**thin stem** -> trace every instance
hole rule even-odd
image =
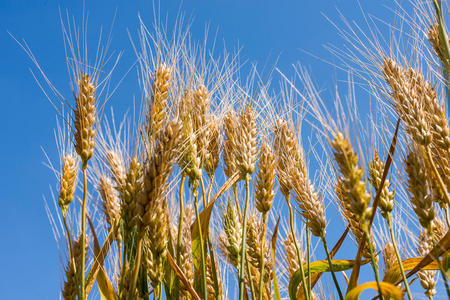
[[[306,230],[307,244],[307,260],[308,278],[308,291],[311,291],[311,282],[310,257],[310,239],[309,228],[310,227],[306,226]]]
[[[217,271],[216,266],[214,253],[210,237],[208,231],[208,247],[211,259],[212,269],[213,274],[214,288],[216,292],[216,299],[219,300],[220,300],[219,285]]]
[[[198,208],[198,191],[196,190],[191,191],[193,192],[195,199],[194,203],[197,222],[197,224],[199,232],[200,242],[201,258],[202,272],[203,282],[203,286],[204,298],[207,299],[207,291],[206,264],[205,255],[204,244],[201,225],[200,218],[200,216]]]
[[[259,291],[259,299],[262,300],[263,298],[263,282],[265,262],[264,255],[265,257],[265,246],[266,234],[267,224],[266,226],[267,220],[267,214],[266,212],[262,214],[263,222],[263,229],[261,246],[260,253],[260,272]]]
[[[136,285],[138,278],[139,271],[141,263],[142,251],[142,242],[143,238],[140,237],[138,241],[137,248],[136,260],[135,260],[133,277],[131,285],[131,289],[129,295],[129,296],[132,300],[134,296],[136,296],[138,295],[135,295],[136,289]]]
[[[246,197],[245,198],[244,213],[242,217],[241,217],[243,221],[242,238],[241,251],[241,261],[239,273],[239,292],[240,296],[239,299],[242,300],[244,299],[244,290],[245,292],[244,283],[244,264],[246,260],[246,249],[247,217],[247,213],[249,198],[249,185],[250,177],[248,174],[245,180]],[[235,192],[236,199],[234,200],[238,200]]]
[[[73,272],[74,270],[75,280],[78,281],[76,267],[75,258],[73,254],[73,245],[71,236],[67,223],[65,214],[63,217],[63,221],[67,236],[68,240],[68,244],[70,260],[72,264]]]
[[[310,299],[309,294],[305,280],[305,276],[302,257],[301,258],[301,253],[297,241],[294,229],[293,215],[293,211],[292,206],[290,202],[290,195],[289,193],[286,197],[287,204],[288,204],[290,220],[290,228],[294,243],[296,249],[297,257],[300,267],[300,272],[302,284],[304,291],[305,299],[309,300]]]
[[[441,177],[438,172],[437,168],[434,162],[431,154],[430,147],[425,147],[426,154],[427,156],[433,171],[434,175],[437,179],[441,189],[447,202],[447,205],[450,205],[450,197],[448,193],[444,183]]]
[[[250,268],[250,264],[247,258],[246,261],[245,260],[248,275],[248,279],[250,286],[250,290],[252,299],[256,299],[256,296],[255,289],[252,277],[251,269]]]
[[[202,193],[203,207],[206,208],[207,204],[206,194],[205,189],[203,178],[204,177],[200,177],[200,182]]]
[[[447,225],[447,227],[449,227],[450,229],[450,213],[448,205],[445,209],[445,217]]]
[[[337,289],[339,296],[340,299],[343,300],[344,298],[335,274],[331,258],[328,248],[325,236],[325,234],[324,233],[321,237],[322,242],[326,253],[328,262],[330,267],[330,271],[335,285]],[[310,273],[308,273],[309,275],[310,275]]]
[[[186,178],[183,174],[182,176],[179,191],[179,222],[178,226],[177,245],[177,254],[176,258],[177,262],[177,265],[180,266],[181,255],[180,251],[181,247],[182,232],[184,215],[183,195],[185,179]]]
[[[117,242],[118,249],[119,265],[119,269],[122,274],[123,268],[123,263],[122,259],[123,255],[122,248],[122,242]]]
[[[405,274],[403,265],[396,242],[394,236],[393,228],[391,220],[391,216],[392,215],[388,214],[386,219],[388,224],[389,229],[392,243],[397,259],[406,290],[407,291],[408,299],[411,300],[413,299],[411,293],[409,285]]]
[[[207,195],[207,201],[208,203],[211,199],[211,193],[213,185],[215,178],[214,174],[210,179],[210,182]]]
[[[378,290],[379,294],[379,298],[382,300],[384,299],[383,297],[381,288],[377,262],[376,262],[370,239],[370,236],[368,231],[365,227],[364,232],[369,251],[371,260],[371,264],[374,272]]]
[[[81,247],[82,251],[81,264],[81,270],[79,276],[80,280],[79,280],[81,287],[81,298],[82,300],[86,299],[85,288],[85,282],[84,277],[85,271],[86,253],[85,248],[86,250],[86,219],[87,185],[87,176],[86,172],[87,166],[87,161],[85,161],[82,166],[83,180],[83,190],[82,213],[82,243]]]
[[[242,221],[242,216],[240,207],[237,195],[237,185],[236,182],[233,186],[233,191],[235,204],[239,215],[239,217]]]

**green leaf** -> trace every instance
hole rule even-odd
[[[280,220],[279,216],[278,219],[274,229],[271,241],[271,250],[273,265],[273,273],[272,271],[273,276],[274,292],[274,296],[275,300],[281,300],[281,296],[280,292],[276,275],[275,263],[276,257],[275,253],[276,251],[277,234]]]
[[[307,271],[307,264],[304,264],[305,272],[305,276],[313,275],[317,273],[330,272],[330,266],[327,260],[323,260],[319,261],[315,261],[310,264],[310,269],[311,273],[309,274]],[[289,287],[289,293],[290,299],[296,299],[298,286],[301,284],[301,273],[298,269],[293,275],[290,280]],[[332,263],[334,272],[338,272],[350,269],[355,265],[355,260],[332,260]],[[369,260],[364,260],[366,261],[361,261],[361,266],[369,262]]]
[[[400,267],[398,263],[396,263],[396,265],[391,268],[387,271],[386,272],[383,279],[384,282],[395,283],[399,281],[402,281]],[[405,272],[408,271],[412,270],[421,262],[422,258],[408,258],[402,262],[403,267]],[[422,268],[422,270],[439,270],[438,264],[435,261]]]
[[[374,289],[378,291],[378,287],[376,282],[368,282],[363,284],[362,284],[354,288],[348,292],[345,298],[345,300],[358,300],[362,292],[368,289]],[[384,282],[380,282],[381,292],[382,295],[395,300],[402,300],[402,294],[401,290],[397,287],[390,283]]]

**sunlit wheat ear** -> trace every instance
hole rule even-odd
[[[431,143],[432,137],[424,105],[422,101],[422,97],[429,97],[417,82],[414,70],[410,69],[405,69],[399,66],[391,59],[385,58],[383,62],[382,72],[386,81],[390,86],[392,90],[391,97],[397,112],[405,125],[408,133],[415,142],[426,147]]]
[[[288,269],[288,270],[290,277],[297,271],[300,267],[296,252],[296,248],[294,243],[296,239],[294,239],[291,233],[288,233],[288,234],[285,239],[282,243],[284,247]]]
[[[392,243],[387,243],[384,248],[382,253],[384,264],[384,271],[385,273],[393,267],[394,267],[397,265],[398,265],[394,247],[393,247]]]
[[[201,161],[198,149],[197,138],[194,126],[195,126],[193,112],[194,106],[193,99],[194,97],[192,91],[188,90],[183,94],[179,107],[182,123],[182,137],[180,153],[178,160],[178,164],[186,176],[188,176],[190,185],[195,190],[198,186],[200,177],[202,176]]]
[[[446,62],[445,58],[443,54],[444,49],[442,49],[442,45],[439,32],[439,25],[436,23],[433,24],[432,23],[428,32],[427,38],[436,55],[443,64],[449,64],[449,62]]]
[[[237,170],[237,161],[238,137],[239,121],[234,110],[229,110],[226,114],[224,118],[224,137],[225,135],[223,158],[225,166],[224,171],[227,177],[232,177]]]
[[[62,295],[65,300],[73,300],[78,299],[79,286],[77,283],[78,276],[76,276],[72,261],[70,259],[65,270],[66,278],[62,291]],[[79,270],[81,269],[82,244],[81,239],[81,235],[73,242],[73,255],[76,269]],[[90,241],[86,240],[86,246],[84,250],[87,256],[88,249],[89,243]]]
[[[426,229],[430,229],[432,224],[431,223],[435,216],[435,212],[432,200],[428,192],[426,183],[427,181],[426,166],[420,149],[417,147],[414,149],[410,150],[405,161],[405,167],[408,178],[408,190],[413,208],[418,217],[420,224]]]
[[[417,273],[419,279],[422,286],[425,290],[425,295],[431,298],[437,293],[435,288],[436,284],[436,272],[429,270],[422,270]],[[420,256],[425,256],[430,252],[433,247],[431,238],[425,230],[420,233],[419,238],[418,244],[417,251]]]
[[[301,160],[299,155],[299,151],[296,136],[292,125],[285,120],[280,118],[276,122],[273,130],[275,138],[275,148],[277,160],[277,166],[276,168],[281,192],[286,198],[290,193],[290,191],[294,188],[293,183],[294,183],[291,177],[292,174],[291,169],[298,164]]]
[[[61,209],[62,213],[65,218],[69,205],[73,200],[76,187],[77,173],[77,168],[76,161],[75,157],[69,153],[64,157],[62,169],[60,176],[60,186],[59,191],[58,204]]]
[[[370,200],[370,196],[366,190],[366,184],[363,178],[364,176],[364,171],[358,164],[358,156],[354,151],[350,143],[341,132],[337,132],[334,136],[333,140],[331,143],[334,153],[334,157],[340,171],[341,175],[338,180],[338,184],[341,190],[339,194],[343,197],[342,202],[346,203],[345,205],[354,215],[358,220],[363,218]]]
[[[166,116],[166,112],[169,92],[170,86],[171,72],[171,68],[164,64],[160,64],[155,68],[154,75],[151,89],[150,102],[150,106],[149,113],[147,117],[147,130],[150,140],[153,141],[159,137],[159,135],[163,129]]]
[[[184,225],[182,231],[182,242],[180,250],[180,267],[189,282],[193,285],[194,275],[194,268],[192,252],[191,227],[195,219],[195,212],[192,206],[187,206],[184,211]],[[189,295],[186,289],[183,289],[183,295],[185,296]]]
[[[133,157],[130,163],[129,169],[124,180],[124,184],[121,193],[121,197],[122,201],[121,206],[121,216],[123,220],[126,227],[132,226],[134,220],[133,220],[136,216],[135,211],[136,213],[138,197],[140,196],[143,189],[143,170],[142,166],[137,157]],[[124,228],[127,230],[130,228]]]
[[[106,160],[110,170],[113,179],[116,185],[117,190],[122,193],[123,188],[125,183],[126,173],[125,167],[124,160],[122,156],[119,152],[112,150],[108,150],[106,153]]]
[[[218,287],[218,291],[215,287],[215,285],[213,273],[212,261],[210,256],[207,257],[206,268],[207,289],[208,291],[208,300],[220,299],[224,299],[222,285],[221,275],[221,271],[219,263],[216,260],[215,268],[217,273]]]
[[[208,119],[208,139],[207,150],[204,163],[204,167],[206,172],[210,178],[214,177],[215,172],[218,166],[220,159],[220,155],[221,139],[220,132],[222,124],[218,117],[212,114]]]
[[[391,213],[394,207],[394,192],[390,191],[390,183],[388,178],[386,178],[380,195],[379,202],[379,207],[381,211],[382,216],[385,218]],[[369,169],[369,180],[371,184],[375,191],[377,191],[381,183],[385,165],[381,160],[375,151]]]
[[[177,159],[178,149],[181,137],[181,123],[178,119],[174,119],[167,125],[156,146],[153,156],[149,160],[145,169],[143,181],[144,185],[144,191],[138,198],[136,215],[140,217],[144,227],[151,225],[158,217],[152,206],[157,205],[164,201],[164,197],[167,190],[168,181],[173,165]],[[167,222],[164,220],[159,220],[162,222]],[[162,209],[160,206],[158,209]],[[162,218],[162,214],[159,218]]]
[[[240,264],[240,260],[242,239],[242,224],[240,221],[237,209],[230,201],[228,204],[222,216],[222,220],[223,230],[219,237],[219,245],[220,249],[230,264],[237,268]]]
[[[256,166],[257,152],[257,136],[256,117],[256,113],[251,105],[247,105],[240,115],[240,126],[238,132],[237,141],[238,139],[237,148],[237,165],[238,169],[241,173],[242,178],[246,178],[252,174],[255,170]]]
[[[194,126],[197,139],[197,149],[202,165],[205,160],[208,152],[209,133],[208,118],[208,114],[210,103],[210,97],[207,87],[200,83],[194,92],[194,103],[193,112]]]
[[[109,177],[102,175],[99,180],[98,185],[98,190],[102,200],[102,205],[105,216],[106,221],[110,228],[116,225],[119,219],[120,215],[120,210],[121,204],[116,190],[113,183]]]
[[[275,156],[268,142],[262,143],[258,165],[258,170],[255,191],[256,207],[258,211],[264,214],[270,211],[273,201],[275,194],[274,188],[275,182]]]
[[[366,258],[370,258],[370,255],[367,243],[362,229],[361,218],[353,213],[351,209],[350,202],[347,197],[348,197],[348,190],[345,186],[344,181],[338,180],[336,187],[336,194],[338,198],[341,209],[341,213],[347,221],[351,231],[355,237],[357,244],[359,244],[364,240],[364,245],[362,255]],[[377,249],[375,244],[372,240],[372,245],[373,249]]]
[[[75,149],[84,164],[92,157],[94,151],[96,130],[95,125],[97,111],[96,113],[95,92],[96,88],[89,75],[84,74],[78,82],[78,95],[76,99],[74,114],[74,127]]]

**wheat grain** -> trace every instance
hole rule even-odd
[[[64,157],[62,169],[60,177],[60,187],[59,191],[58,204],[61,209],[62,213],[64,217],[66,216],[69,204],[72,202],[76,188],[77,173],[77,169],[75,157],[74,157],[69,153]]]

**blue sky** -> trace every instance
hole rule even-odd
[[[55,186],[56,180],[52,171],[42,164],[46,159],[41,148],[45,149],[54,160],[57,156],[53,130],[56,125],[55,112],[34,80],[29,70],[34,65],[8,32],[18,39],[26,41],[51,80],[60,89],[69,89],[60,23],[59,8],[67,11],[80,18],[84,8],[81,1],[48,1],[2,0],[0,4],[0,83],[2,110],[0,121],[0,160],[1,164],[0,181],[1,192],[0,229],[0,299],[55,299],[59,293],[61,281],[61,266],[56,246],[45,210],[43,196],[49,197],[49,186]],[[261,69],[266,66],[270,69],[276,61],[278,67],[289,74],[289,66],[298,61],[312,70],[313,75],[321,87],[329,88],[332,95],[333,83],[342,75],[333,67],[305,53],[310,52],[317,56],[333,61],[333,57],[322,45],[329,43],[339,46],[344,42],[323,15],[338,21],[338,8],[349,19],[361,20],[361,7],[357,1],[348,0],[244,1],[235,0],[227,1],[210,0],[206,1],[161,1],[160,13],[171,20],[175,19],[179,11],[193,20],[192,35],[197,40],[203,39],[205,24],[209,24],[211,33],[217,32],[217,39],[224,42],[230,50],[242,46],[241,59],[256,62]],[[149,25],[153,19],[153,1],[86,0],[86,8],[89,13],[89,27],[96,31],[101,26],[109,26],[117,9],[116,23],[114,27],[112,48],[125,51],[116,72],[118,80],[135,62],[135,55],[131,47],[127,28],[135,40],[139,13]],[[130,105],[132,97],[139,94],[134,70],[125,79],[109,102],[119,114]],[[360,1],[364,12],[389,19],[392,15],[388,8],[393,6],[392,0]]]

